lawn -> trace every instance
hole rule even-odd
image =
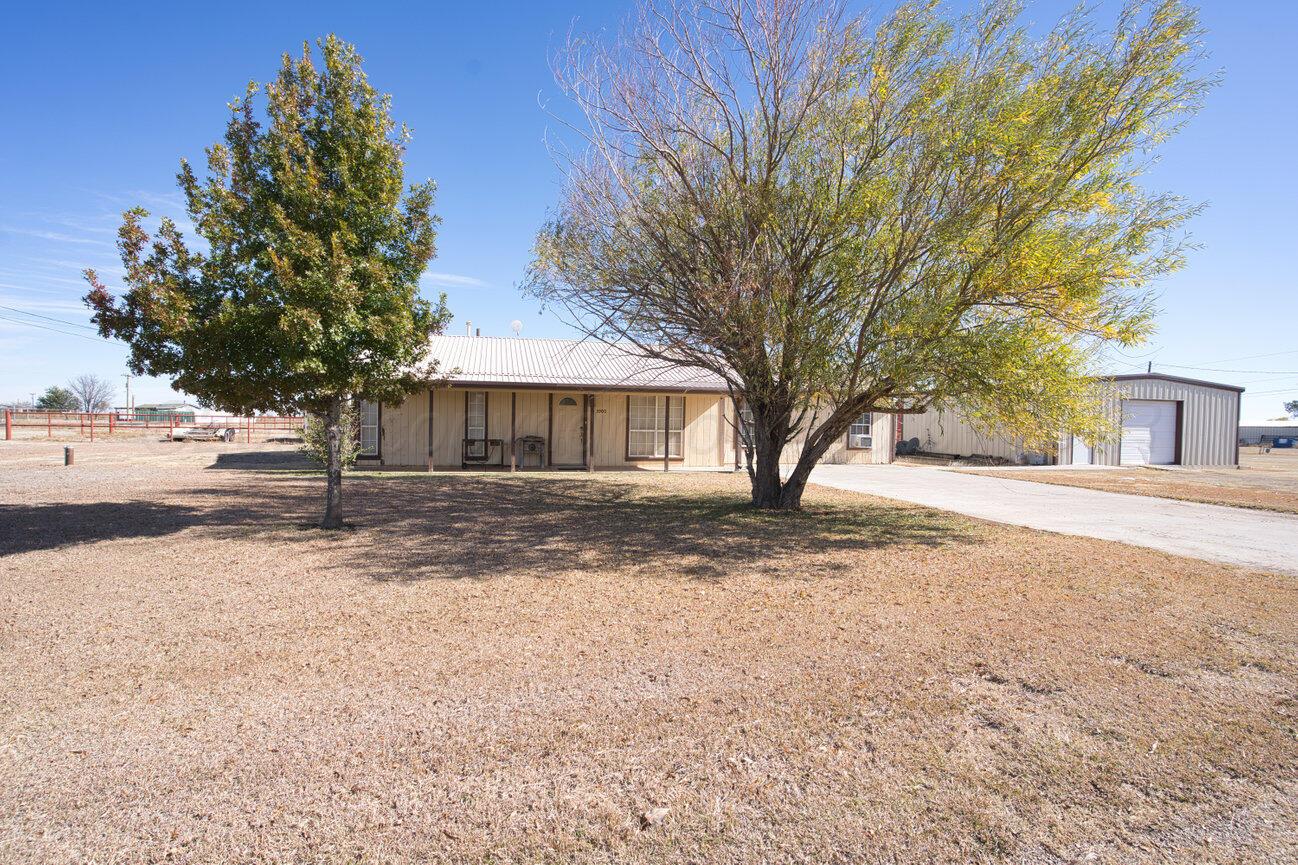
[[[1274,862],[1298,860],[1298,581],[1102,542],[1002,526],[815,487],[799,515],[754,514],[743,506],[744,478],[717,474],[451,474],[348,477],[349,530],[330,535],[310,526],[322,505],[320,477],[276,469],[280,452],[234,446],[101,444],[66,469],[34,445],[0,446],[0,761],[0,862],[848,862],[857,863]]]
[[[1110,470],[1087,469],[1075,471],[1054,469],[965,470],[971,473],[1016,480],[1081,487],[1091,489],[1280,512],[1298,513],[1298,449],[1260,453],[1257,448],[1241,448],[1240,467],[1165,469],[1150,467],[1126,467]]]

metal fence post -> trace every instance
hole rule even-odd
[[[5,436],[6,440],[12,440],[12,412],[10,409],[6,409],[4,414],[5,424]]]

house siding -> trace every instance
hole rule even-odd
[[[381,462],[386,466],[426,466],[428,450],[428,426],[427,422],[428,400],[427,392],[420,392],[409,397],[399,405],[384,404],[381,419]]]
[[[505,441],[504,464],[509,465],[511,404],[513,408],[515,436],[551,437],[550,406],[564,396],[575,396],[584,406],[586,393],[579,390],[549,390],[443,387],[431,390],[432,419],[428,415],[431,395],[426,391],[413,395],[397,406],[384,404],[382,416],[383,455],[378,464],[390,468],[459,468],[464,430],[466,390],[484,390],[487,394],[487,438]],[[699,468],[733,468],[743,460],[742,448],[737,454],[735,443],[735,407],[726,394],[684,394],[684,446],[681,459],[672,458],[672,467]],[[628,392],[599,392],[594,394],[592,458],[596,469],[662,469],[662,459],[628,459],[626,452]],[[822,461],[832,463],[879,463],[891,461],[894,445],[894,416],[876,413],[873,423],[873,448],[858,450],[848,449],[846,434],[829,449]],[[801,437],[790,443],[781,456],[783,462],[795,463],[802,445]]]
[[[981,455],[1017,461],[1022,457],[1022,443],[1009,436],[987,434],[977,430],[954,411],[931,409],[925,413],[903,416],[903,440],[918,439],[920,449],[926,452],[962,456]]]

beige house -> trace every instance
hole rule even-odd
[[[361,466],[428,470],[471,468],[522,469],[697,469],[734,470],[742,466],[741,419],[723,381],[710,373],[651,360],[622,348],[591,341],[458,336],[437,336],[430,341],[430,356],[436,358],[447,382],[411,396],[399,405],[364,403],[360,405]],[[894,448],[894,416],[866,413],[826,455],[824,462],[844,463],[890,462]],[[785,451],[790,460],[796,459],[796,442]]]

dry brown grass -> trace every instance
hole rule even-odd
[[[1251,448],[1241,452],[1241,468],[1168,469],[1133,467],[1109,470],[1086,469],[1077,471],[1016,469],[1003,471],[975,470],[968,473],[1009,479],[1078,487],[1090,489],[1280,512],[1298,513],[1298,451],[1273,451],[1269,454],[1253,453]]]
[[[1298,582],[1089,539],[1049,536],[830,490],[811,489],[805,514],[778,517],[745,510],[742,478],[716,475],[412,475],[348,480],[353,529],[333,536],[305,526],[318,515],[320,479],[261,470],[263,457],[222,446],[150,451],[136,461],[107,446],[71,470],[0,448],[0,679],[7,683],[0,704],[0,860],[131,862],[1074,862],[1093,851],[1101,862],[1284,862],[1298,856]],[[642,828],[641,813],[670,808],[662,823]],[[206,469],[214,452],[231,468]]]

